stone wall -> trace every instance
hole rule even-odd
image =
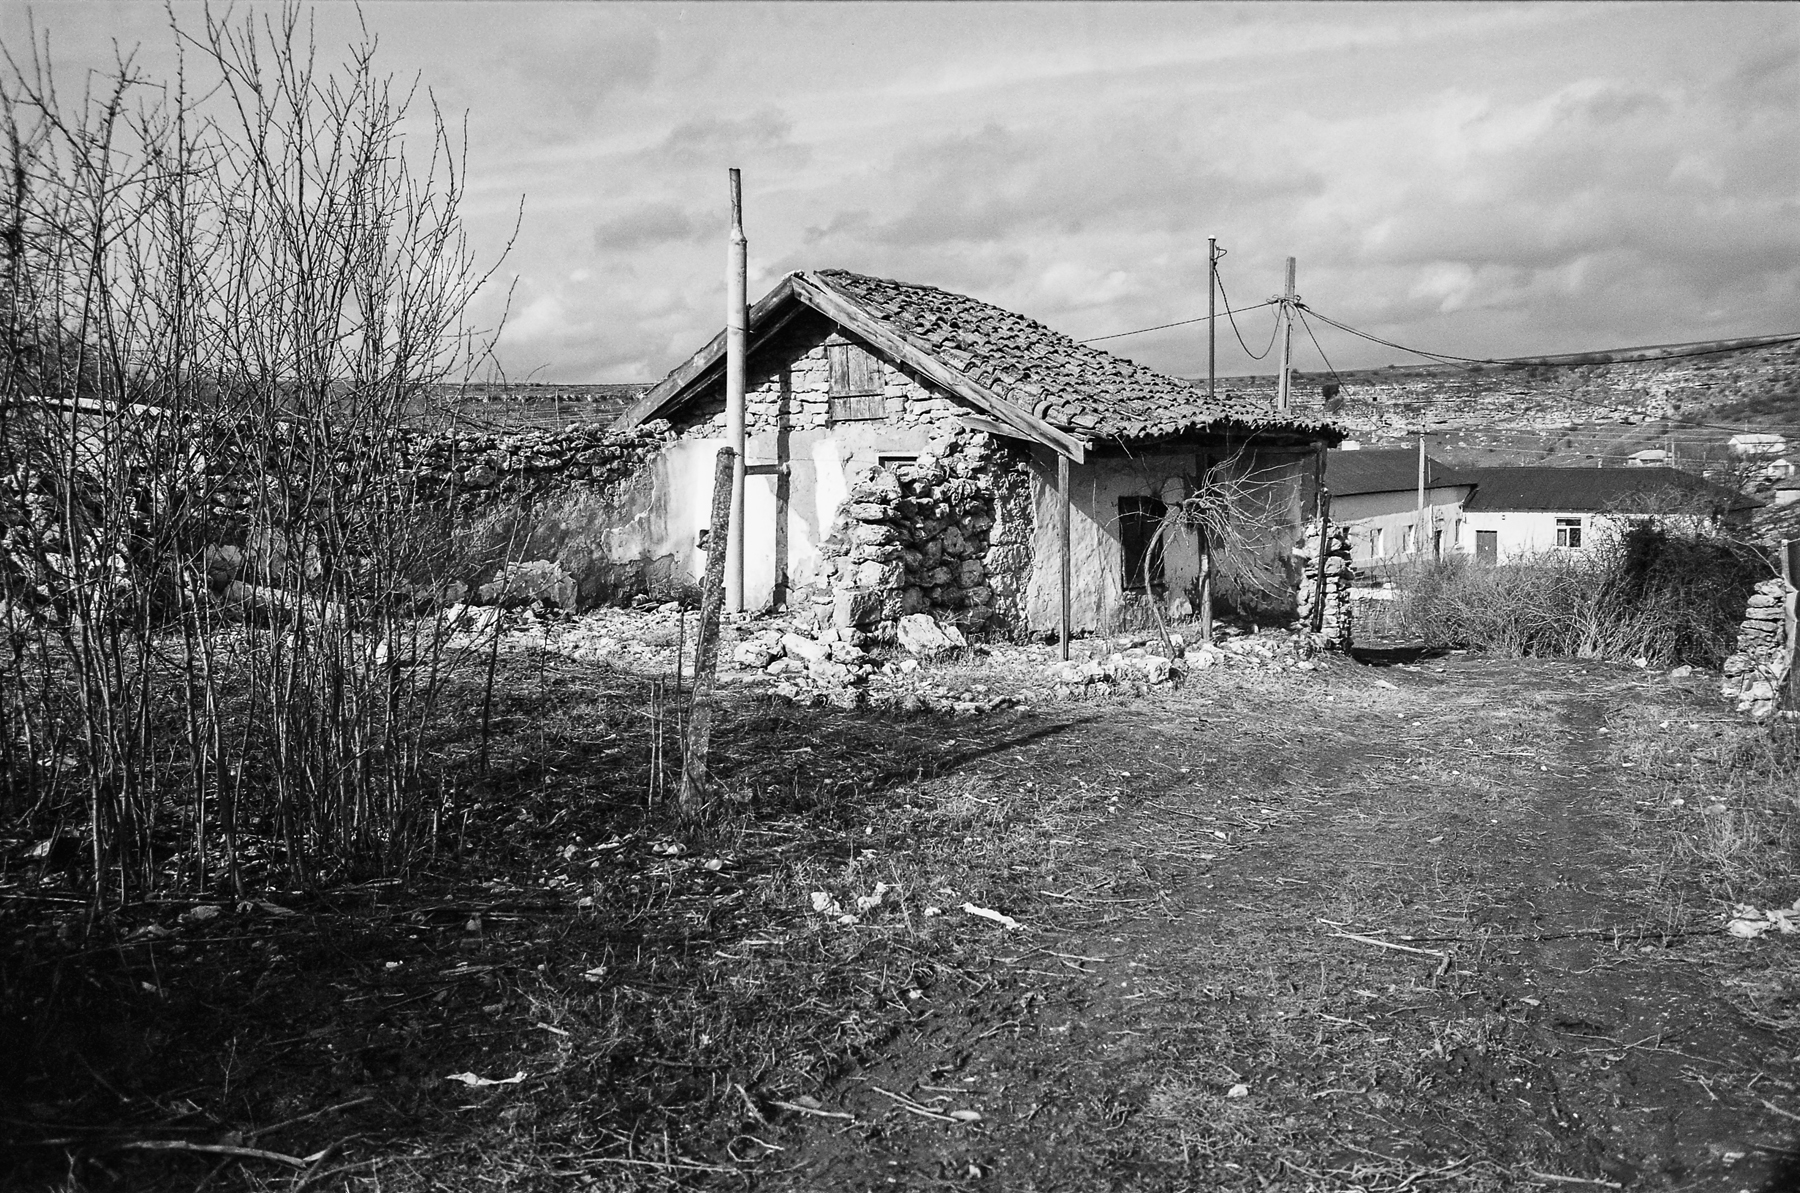
[[[673,436],[668,423],[658,420],[622,431],[598,424],[576,425],[558,429],[497,433],[450,431],[411,434],[403,450],[419,483],[436,494],[479,505],[516,498],[541,498],[580,485],[609,486],[630,477]]]
[[[1322,627],[1318,634],[1318,643],[1328,650],[1349,651],[1353,637],[1353,606],[1349,595],[1355,578],[1348,527],[1334,523],[1329,526],[1325,543],[1323,609]],[[1319,590],[1318,579],[1320,563],[1320,525],[1314,521],[1301,544],[1304,560],[1298,591],[1298,628],[1303,635],[1311,633]]]
[[[835,324],[822,316],[801,317],[759,347],[746,363],[746,433],[819,431],[831,426],[829,345],[837,341]],[[872,353],[880,378],[882,419],[896,425],[954,432],[967,408],[939,392],[930,382]],[[718,437],[726,433],[722,381],[716,394],[696,404],[678,427],[681,436]]]
[[[916,461],[896,467],[874,467],[853,478],[848,497],[819,550],[825,562],[811,585],[794,592],[788,605],[822,628],[857,629],[886,638],[902,616],[923,613],[968,631],[1015,630],[1019,596],[1031,568],[1029,502],[1019,496],[1029,482],[1022,462],[982,431],[938,435]]]
[[[1787,636],[1786,604],[1793,589],[1779,577],[1758,583],[1749,601],[1737,641],[1737,652],[1725,660],[1722,696],[1736,701],[1736,709],[1760,720],[1772,717],[1779,708],[1781,692],[1787,680],[1794,649]]]
[[[318,502],[365,501],[391,510],[417,498],[417,516],[399,515],[395,525],[412,525],[422,519],[435,525],[419,532],[460,536],[467,573],[453,580],[487,599],[534,600],[569,607],[619,595],[631,581],[576,579],[533,540],[541,509],[582,490],[605,494],[625,486],[674,437],[667,423],[658,421],[620,432],[595,424],[505,434],[455,428],[436,430],[399,429],[385,442],[336,444],[330,469],[345,482],[335,493],[315,493]],[[296,565],[315,577],[323,566],[313,546],[304,559],[294,558],[292,526],[303,514],[286,506],[293,474],[304,467],[291,444],[265,443],[266,459],[260,466],[231,449],[229,437],[215,436],[218,447],[205,453],[205,491],[210,499],[212,526],[206,555],[209,578],[216,586],[241,578],[280,584]],[[509,545],[527,558],[508,561]]]

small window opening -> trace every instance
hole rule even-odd
[[[1582,523],[1580,518],[1557,518],[1556,523],[1556,546],[1574,549],[1580,549],[1582,545]]]
[[[1150,588],[1159,590],[1164,584],[1163,543],[1155,536],[1166,514],[1167,505],[1159,499],[1149,496],[1128,496],[1119,498],[1119,520],[1124,570],[1123,583],[1126,591],[1144,591],[1147,562]]]

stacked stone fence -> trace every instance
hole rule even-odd
[[[1305,636],[1317,632],[1319,644],[1328,650],[1349,651],[1353,637],[1353,605],[1349,594],[1355,582],[1355,570],[1351,562],[1351,546],[1348,528],[1341,524],[1329,524],[1321,520],[1311,525],[1299,548],[1304,556],[1298,592],[1298,631]],[[1320,547],[1321,531],[1324,535],[1323,559]],[[1324,573],[1324,583],[1320,584],[1321,565]]]
[[[1784,575],[1758,583],[1750,596],[1737,640],[1737,651],[1725,661],[1722,696],[1735,701],[1737,710],[1761,721],[1775,716],[1785,706],[1793,706],[1796,652],[1795,623],[1797,593],[1792,559],[1800,553],[1800,540],[1783,543]]]

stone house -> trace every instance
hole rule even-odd
[[[1261,570],[1275,581],[1259,586],[1220,580],[1220,601],[1292,614],[1303,520],[1313,515],[1324,449],[1342,438],[1331,424],[1228,393],[1210,401],[1202,389],[1066,337],[1028,318],[957,293],[835,270],[791,273],[750,309],[747,353],[746,608],[773,608],[866,628],[918,611],[971,629],[1023,635],[1056,628],[1066,601],[1073,633],[1133,625],[1154,600],[1178,615],[1192,611],[1204,554],[1199,535],[1170,516],[1209,474],[1235,479],[1239,576]],[[668,424],[667,441],[630,482],[568,495],[538,515],[538,539],[589,593],[689,584],[702,572],[715,456],[725,441],[723,331],[620,415],[615,431]]]

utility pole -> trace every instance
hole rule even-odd
[[[1296,259],[1290,256],[1286,260],[1285,292],[1281,302],[1282,327],[1278,390],[1278,409],[1286,413],[1290,408],[1290,389],[1291,333],[1294,314]]]
[[[1216,285],[1217,237],[1212,235],[1208,240],[1208,281],[1209,285],[1208,304],[1208,395],[1209,401],[1216,397]]]
[[[724,607],[729,614],[743,612],[746,604],[744,530],[746,419],[745,402],[747,326],[747,242],[742,224],[741,176],[738,168],[729,169],[731,223],[728,259],[726,313],[726,435],[733,457],[730,514],[725,552]]]
[[[1422,423],[1418,438],[1418,463],[1416,529],[1415,549],[1422,552],[1426,530],[1424,522],[1426,503],[1427,465],[1425,431]]]

